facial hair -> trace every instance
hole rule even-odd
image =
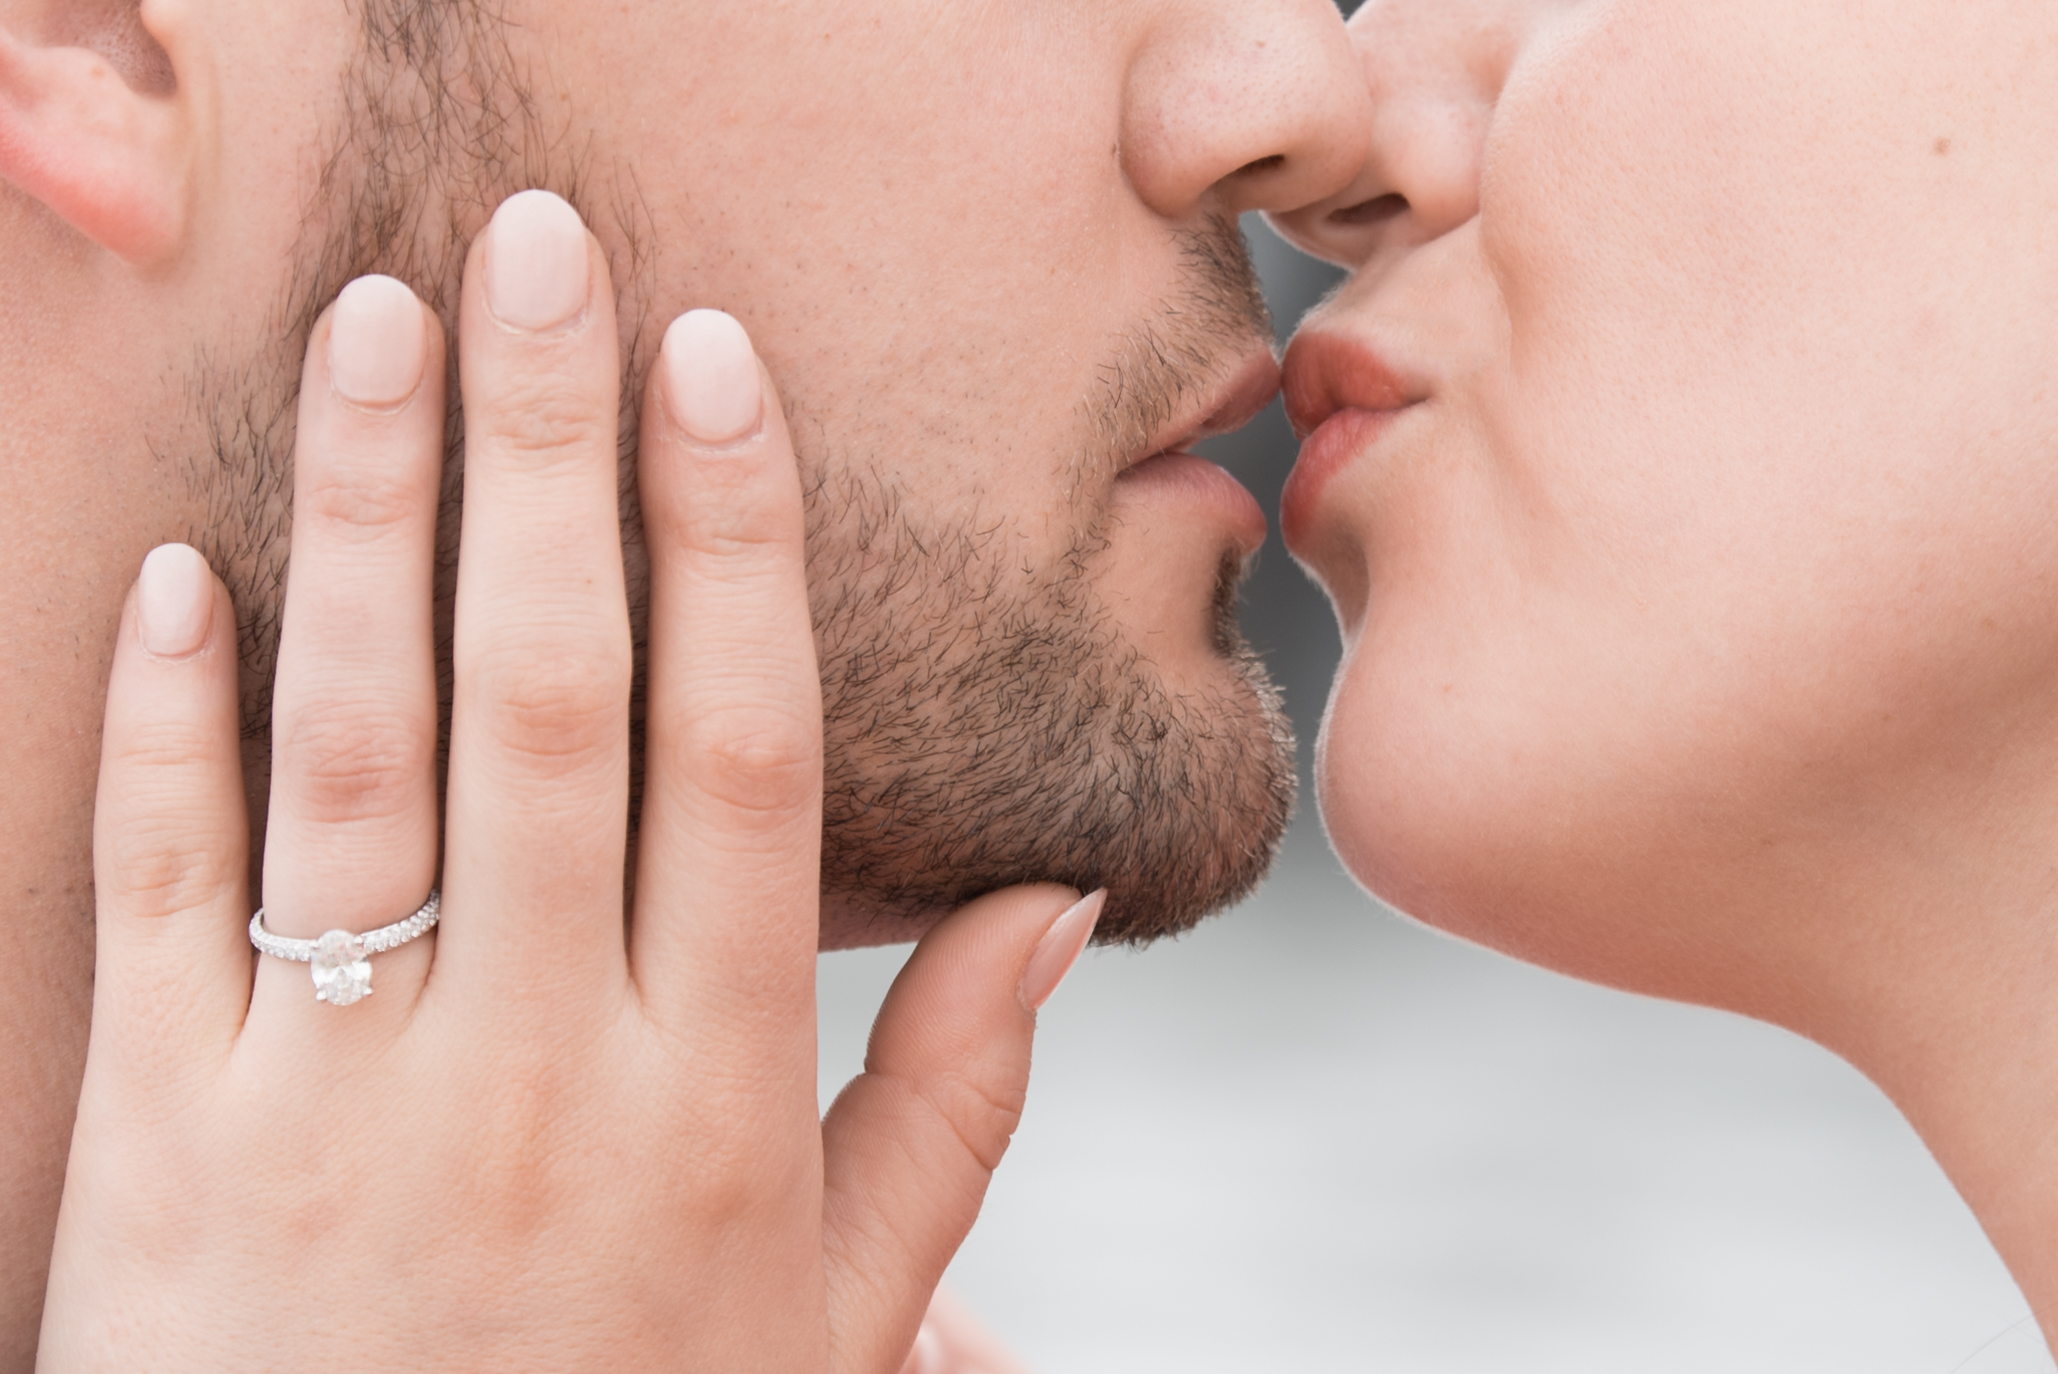
[[[820,442],[799,453],[807,488],[808,566],[823,690],[826,746],[822,875],[825,917],[843,943],[909,939],[966,899],[1014,882],[1055,881],[1110,894],[1095,938],[1138,943],[1182,930],[1247,893],[1269,868],[1294,800],[1293,744],[1276,692],[1235,625],[1240,559],[1225,548],[1213,594],[1214,646],[1225,668],[1216,686],[1175,692],[1112,617],[1095,589],[1094,565],[1112,537],[1106,512],[1079,509],[1070,548],[1026,577],[1003,554],[991,520],[944,520],[887,475],[878,455],[840,451],[830,416]],[[187,408],[204,440],[174,439],[209,516],[190,536],[227,580],[239,608],[247,771],[261,841],[269,708],[289,547],[292,429],[302,349],[320,311],[351,278],[377,270],[407,281],[451,323],[465,244],[502,196],[535,184],[561,193],[597,224],[588,168],[541,161],[563,142],[532,126],[521,75],[485,6],[376,1],[364,5],[365,51],[345,90],[338,146],[323,167],[308,243],[273,319],[233,363],[202,355],[187,375]],[[1102,394],[1084,399],[1072,486],[1100,491],[1154,430],[1270,327],[1236,223],[1222,218],[1187,233],[1184,290],[1120,344],[1103,370]],[[447,744],[450,620],[461,496],[462,414],[453,408],[439,542],[438,623]],[[623,548],[641,665],[648,585],[634,485],[636,416],[623,416]],[[652,293],[634,196],[600,196],[629,251],[614,264],[627,318]],[[647,359],[625,357],[625,406],[634,407]],[[640,766],[641,670],[632,749]]]
[[[1224,669],[1214,687],[1176,691],[1118,624],[1098,593],[1094,569],[1112,534],[1106,512],[1084,511],[1066,553],[1023,578],[1004,512],[942,524],[865,459],[815,455],[808,562],[825,706],[826,761],[823,887],[845,924],[878,939],[902,938],[968,898],[1016,882],[1053,881],[1110,894],[1095,938],[1139,944],[1180,931],[1247,894],[1269,869],[1294,801],[1293,741],[1274,688],[1235,620],[1242,559],[1225,547],[1212,597],[1212,645]],[[1185,399],[1203,388],[1269,324],[1238,228],[1226,218],[1190,232],[1183,242],[1184,291],[1120,346],[1087,410],[1089,440],[1072,465],[1078,490],[1098,491]]]

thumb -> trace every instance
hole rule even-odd
[[[1025,1103],[1036,1009],[1050,995],[1081,952],[1100,914],[1103,892],[1078,900],[1070,889],[1041,885],[1007,889],[975,900],[942,921],[919,944],[889,992],[873,1029],[864,1071],[843,1090],[824,1120],[824,1237],[834,1370],[842,1374],[874,1374],[901,1368],[941,1274],[976,1217],[991,1175],[1006,1149]]]

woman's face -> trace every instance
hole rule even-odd
[[[1334,840],[1355,874],[1399,907],[1478,939],[1593,977],[1718,1001],[1725,933],[1776,959],[1793,903],[1829,900],[1852,867],[1917,862],[1928,839],[2058,771],[2058,50],[2047,6],[1988,0],[1372,0],[1352,24],[1375,100],[1373,161],[1351,191],[1280,226],[1357,275],[1305,324],[1289,355],[1289,404],[1307,442],[1285,497],[1287,542],[1335,598],[1347,645],[1320,747],[1321,796]]]

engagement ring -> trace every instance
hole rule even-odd
[[[402,920],[358,935],[336,928],[312,940],[276,936],[264,928],[264,910],[261,906],[250,920],[249,939],[259,952],[286,960],[310,963],[316,999],[337,1006],[347,1006],[372,993],[370,955],[398,947],[433,928],[438,922],[440,891],[432,890],[422,907]]]

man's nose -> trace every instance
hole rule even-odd
[[[1567,8],[1573,0],[1371,0],[1354,17],[1349,28],[1369,102],[1369,151],[1354,182],[1321,202],[1274,215],[1275,228],[1306,251],[1351,267],[1364,266],[1379,254],[1431,241],[1469,221],[1478,213],[1482,155],[1496,105],[1516,56],[1544,19]]]
[[[1287,210],[1329,197],[1348,184],[1362,164],[1369,130],[1367,90],[1333,0],[1182,0],[1153,6],[1123,91],[1120,155],[1124,172],[1143,201],[1159,215],[1178,220],[1205,211]]]

